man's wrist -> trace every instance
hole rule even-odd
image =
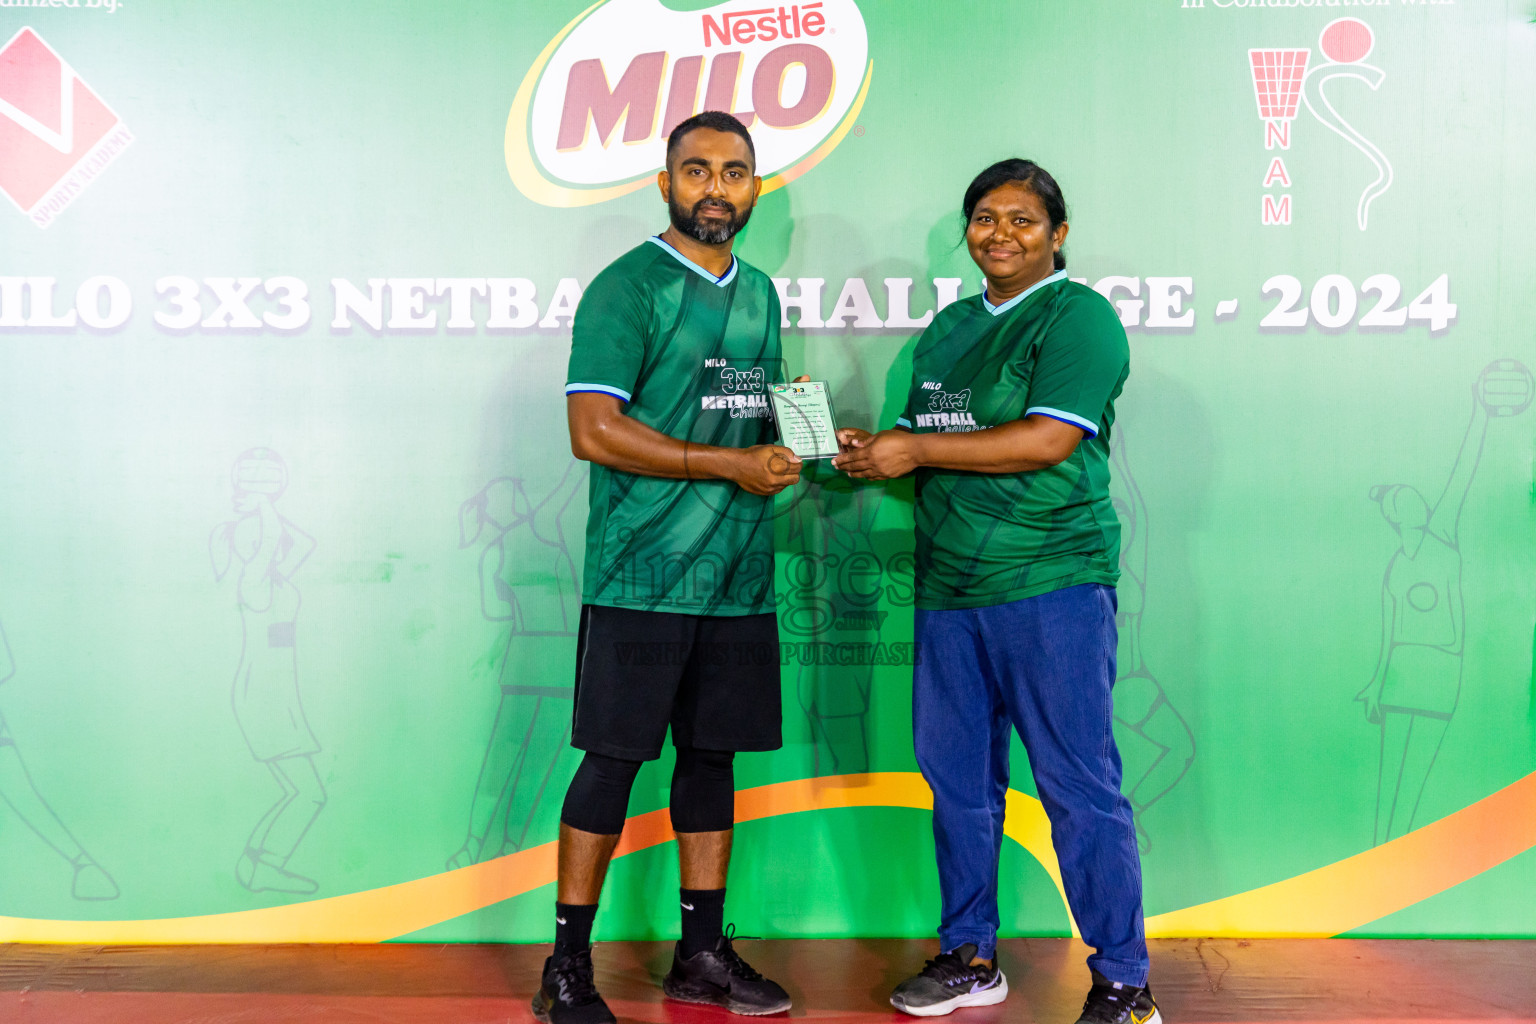
[[[719,479],[736,481],[742,449],[693,444],[685,442],[684,454],[685,474],[688,479]]]

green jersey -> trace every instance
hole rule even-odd
[[[1070,422],[1085,434],[1071,456],[1054,468],[1009,474],[992,474],[924,468],[917,471],[916,558],[917,607],[925,609],[973,608],[1005,603],[1084,583],[1115,584],[1118,578],[1119,523],[1109,494],[1109,438],[1115,402],[1128,375],[1128,341],[1113,306],[1091,288],[1071,282],[1063,270],[996,307],[982,295],[960,300],[942,310],[920,338],[914,354],[914,377],[906,408],[898,424],[918,433],[970,431],[998,426],[1033,414]]]
[[[738,259],[718,278],[654,236],[601,271],[583,296],[574,319],[566,393],[601,392],[623,399],[627,415],[664,434],[696,444],[741,448],[773,441],[766,395],[767,383],[782,380],[779,300],[769,277]],[[710,615],[745,615],[773,611],[772,499],[753,495],[727,480],[665,480],[592,465],[582,600],[588,604]]]

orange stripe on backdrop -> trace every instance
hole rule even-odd
[[[1240,894],[1150,918],[1146,923],[1149,936],[1221,936],[1228,935],[1316,937],[1330,936],[1358,928],[1450,888],[1536,846],[1536,772],[1469,806],[1390,842],[1310,872]]]
[[[1493,795],[1398,840],[1291,879],[1212,902],[1147,919],[1150,935],[1332,935],[1358,927],[1445,890],[1536,845],[1536,772]],[[556,880],[555,844],[550,843],[482,864],[369,891],[264,909],[184,918],[117,921],[61,921],[0,917],[0,941],[105,944],[330,942],[376,942],[405,935],[540,887]],[[748,821],[805,811],[857,807],[931,808],[931,795],[918,773],[876,773],[776,783],[737,793],[738,821]],[[1060,891],[1059,871],[1049,843],[1049,826],[1038,800],[1010,790],[1006,834],[1038,859]],[[672,840],[665,809],[630,819],[618,852],[625,856]]]

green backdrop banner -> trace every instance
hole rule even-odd
[[[666,222],[653,182],[669,127],[699,108],[729,108],[752,123],[767,189],[737,252],[773,277],[784,302],[787,364],[831,384],[844,423],[889,427],[906,393],[912,342],[935,310],[980,285],[960,239],[959,199],[975,172],[1005,155],[1036,158],[1061,180],[1070,206],[1069,271],[1111,298],[1130,332],[1133,361],[1114,436],[1115,493],[1125,529],[1116,724],[1138,826],[1153,934],[1536,935],[1536,723],[1532,709],[1536,566],[1529,282],[1536,276],[1536,8],[1527,0],[1087,0],[1072,3],[704,2],[191,3],[168,0],[0,0],[0,647],[0,938],[90,941],[548,939],[557,810],[576,759],[567,745],[588,472],[568,454],[562,388],[572,314],[596,272]],[[767,936],[931,933],[938,907],[928,815],[911,748],[912,496],[910,483],[863,487],[817,465],[776,506],[786,746],[738,760],[742,818],[729,912],[743,931]],[[668,758],[642,772],[600,920],[600,938],[675,934],[675,859],[665,841]],[[1016,750],[1002,914],[1011,934],[1070,932],[1023,750]]]

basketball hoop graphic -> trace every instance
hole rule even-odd
[[[1249,54],[1260,118],[1266,122],[1266,147],[1278,141],[1282,148],[1289,148],[1289,128],[1297,113],[1301,99],[1303,83],[1310,55],[1310,49],[1250,49]]]

